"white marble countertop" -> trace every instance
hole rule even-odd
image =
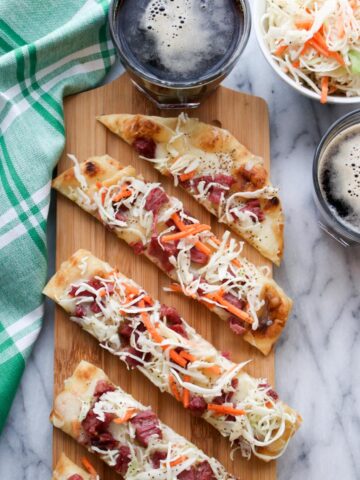
[[[230,87],[265,98],[270,108],[272,148],[272,180],[280,188],[287,219],[285,258],[281,268],[275,272],[277,280],[295,301],[294,313],[276,350],[277,389],[285,400],[300,411],[305,423],[278,464],[278,480],[355,480],[360,479],[360,343],[360,260],[360,248],[345,249],[319,230],[312,194],[311,168],[314,150],[322,135],[334,120],[353,109],[348,107],[322,106],[299,95],[275,76],[263,58],[253,34],[248,46],[237,67],[225,84]],[[0,438],[0,480],[48,480],[51,475],[51,429],[48,419],[52,401],[53,377],[53,306],[47,302],[44,326],[29,361],[6,426]],[[55,245],[55,210],[51,208],[49,222],[49,271],[53,273]]]

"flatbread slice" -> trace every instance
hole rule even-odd
[[[258,250],[264,256],[279,266],[283,253],[283,242],[284,218],[278,190],[271,185],[268,173],[264,166],[263,159],[253,154],[228,131],[199,121],[182,113],[178,118],[165,118],[153,116],[121,114],[97,117],[99,121],[129,144],[133,146],[143,159],[151,162],[158,171],[173,178],[175,185],[180,185],[210,212]]]
[[[100,157],[93,157],[80,165],[74,157],[75,166],[66,171],[53,181],[54,188],[100,220],[105,226],[130,245],[136,254],[144,254],[170,277],[175,283],[171,285],[170,290],[181,292],[201,302],[228,323],[233,332],[243,336],[246,341],[257,348],[264,354],[268,354],[284,328],[291,309],[292,302],[275,282],[241,255],[242,244],[230,238],[230,233],[226,232],[220,240],[211,231],[210,226],[203,225],[187,211],[176,197],[168,197],[161,184],[146,182],[131,165],[125,167],[107,155]]]
[[[56,397],[50,418],[54,426],[61,429],[94,454],[98,456],[125,480],[151,480],[168,478],[182,480],[189,478],[205,478],[220,480],[237,480],[229,474],[217,460],[209,457],[191,443],[161,422],[152,410],[138,402],[134,398],[112,383],[103,371],[90,363],[83,361],[77,367],[72,376],[64,383],[64,388]],[[200,477],[200,473],[208,473]]]
[[[195,331],[178,313],[173,307],[162,305],[133,281],[85,250],[78,250],[68,261],[64,262],[45,288],[44,293],[55,301],[70,314],[72,320],[97,339],[101,346],[123,361],[130,368],[137,368],[156,386],[170,394],[193,414],[204,419],[212,425],[248,458],[253,454],[266,462],[279,457],[284,451],[290,439],[300,425],[301,418],[295,411],[279,400],[278,396],[265,379],[255,379],[243,371],[244,364],[236,364],[225,357]]]
[[[63,453],[62,453],[53,473],[52,480],[100,480],[100,476],[90,474],[83,469],[79,467],[73,462]]]

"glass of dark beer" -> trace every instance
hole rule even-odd
[[[251,21],[248,0],[112,0],[109,16],[111,35],[121,61],[128,72],[137,88],[141,91],[160,108],[193,108],[198,107],[202,99],[217,87],[220,83],[231,71],[245,47],[249,37]]]
[[[346,115],[333,124],[323,137],[316,151],[313,166],[313,178],[315,190],[315,199],[321,216],[320,227],[344,247],[360,245],[360,109]]]

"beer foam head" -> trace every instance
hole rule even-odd
[[[325,150],[320,174],[321,178],[321,186],[326,198],[339,219],[350,228],[360,233],[360,125],[348,129],[338,135]]]
[[[143,51],[144,56],[156,55],[163,66],[171,72],[184,75],[194,73],[202,62],[209,61],[216,56],[220,56],[225,54],[232,40],[233,32],[232,23],[229,13],[229,0],[150,0],[142,16],[141,21],[142,28],[146,29],[148,34],[152,40],[153,45],[149,44],[143,46],[143,50],[155,48],[156,52],[149,52]]]

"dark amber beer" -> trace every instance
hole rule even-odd
[[[346,115],[334,124],[325,135],[316,151],[313,168],[313,175],[317,204],[320,209],[324,229],[344,246],[360,245],[360,109]]]
[[[123,63],[137,86],[160,106],[168,108],[198,106],[200,99],[214,89],[231,70],[247,43],[250,27],[250,11],[246,0],[119,0],[113,2],[110,14],[110,24],[113,39]]]

